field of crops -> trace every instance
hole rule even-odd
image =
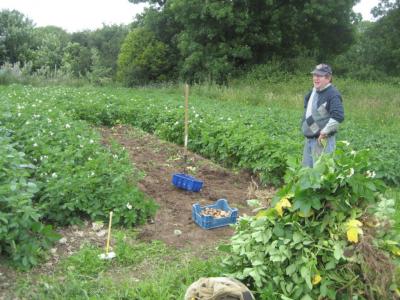
[[[259,95],[259,106],[231,100],[227,100],[223,90],[208,94],[206,88],[194,90],[195,94],[191,97],[189,149],[229,166],[247,169],[259,174],[263,182],[275,184],[279,184],[286,169],[286,161],[289,156],[300,158],[303,141],[299,129],[302,113],[302,97],[298,92],[286,91],[281,96],[274,85],[271,90]],[[42,105],[55,107],[74,120],[83,120],[94,125],[130,124],[149,132],[153,132],[164,139],[182,144],[183,116],[183,100],[179,89],[161,91],[156,89],[144,89],[133,92],[128,89],[99,89],[45,88],[41,89],[16,87],[2,93],[16,103],[21,99],[25,99],[36,106],[29,108],[32,115],[40,115]],[[387,183],[397,185],[400,181],[399,143],[400,139],[397,133],[399,129],[399,116],[395,89],[389,95],[386,86],[377,85],[360,91],[356,96],[351,91],[346,99],[346,87],[344,94],[346,114],[346,119],[337,138],[349,141],[355,149],[371,149],[371,168],[375,170],[378,178],[383,178]],[[376,104],[378,95],[371,95],[369,90],[381,91],[387,102]],[[18,112],[18,106],[13,106],[9,112],[11,117]],[[298,84],[298,90],[307,90],[302,85]],[[240,93],[233,97],[241,97]],[[247,95],[253,92],[247,90]]]
[[[0,88],[0,102],[2,109],[0,117],[1,170],[0,209],[0,252],[20,267],[25,269],[37,264],[58,236],[49,224],[60,226],[79,223],[83,219],[106,220],[108,211],[113,210],[115,214],[114,223],[127,227],[143,223],[156,212],[156,205],[137,188],[136,184],[141,176],[140,170],[134,170],[124,149],[119,144],[105,149],[94,127],[127,124],[155,134],[161,138],[179,144],[183,144],[183,96],[180,88],[172,87],[132,89],[108,88],[36,87],[13,85]],[[303,142],[299,128],[303,107],[302,92],[307,90],[309,83],[296,81],[285,84],[261,84],[232,88],[213,86],[194,86],[190,96],[189,149],[218,163],[236,169],[244,169],[258,175],[261,182],[288,189],[288,185],[296,186],[293,171],[301,158]],[[350,158],[343,158],[343,171],[351,169],[361,172],[373,172],[375,178],[380,179],[389,187],[388,196],[397,198],[400,181],[400,138],[398,134],[400,127],[400,100],[395,86],[342,81],[337,84],[343,93],[346,119],[340,130],[337,140],[347,140],[356,153],[363,153],[352,168]],[[373,185],[361,180],[349,190],[338,191],[337,195],[345,198],[351,194],[352,205],[358,205],[359,199],[372,199],[373,191],[383,190],[381,184]],[[304,213],[308,213],[311,206],[300,203],[297,207]],[[298,265],[303,277],[311,278],[310,274],[304,275],[305,266]],[[313,209],[319,209],[322,203],[315,200]],[[323,176],[324,172],[316,174],[302,174],[306,176]],[[303,290],[314,285],[307,281]],[[336,190],[333,179],[329,188]],[[262,286],[262,279],[257,279],[256,284]],[[310,180],[308,188],[317,183]],[[397,227],[399,223],[399,214],[397,209]],[[331,246],[340,244],[333,240]],[[281,197],[287,197],[284,190]],[[239,276],[249,276],[240,272]]]

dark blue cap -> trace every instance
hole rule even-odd
[[[315,68],[311,73],[311,74],[321,76],[332,75],[332,69],[329,65],[325,64],[320,64],[315,67]]]

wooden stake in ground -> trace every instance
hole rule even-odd
[[[99,255],[99,258],[104,260],[108,260],[113,258],[117,256],[116,255],[114,252],[109,252],[110,244],[111,233],[112,221],[113,212],[111,211],[109,216],[109,220],[108,233],[107,237],[105,253]]]
[[[188,106],[189,88],[189,86],[186,82],[184,90],[185,98],[185,110],[184,137],[184,157],[185,169],[186,171],[187,161],[187,153],[188,135],[188,125],[189,119]]]

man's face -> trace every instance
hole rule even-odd
[[[330,83],[330,78],[332,78],[328,75],[323,76],[314,74],[313,77],[313,84],[316,89],[319,90],[323,89],[326,85]]]

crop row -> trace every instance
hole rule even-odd
[[[257,106],[217,101],[210,99],[197,99],[193,97],[190,102],[189,148],[202,155],[230,167],[246,169],[259,175],[263,182],[279,185],[287,168],[288,158],[301,160],[303,140],[299,127],[303,113],[295,110],[282,109],[277,106]],[[182,96],[170,95],[124,89],[84,89],[54,88],[43,90],[33,90],[40,96],[44,91],[52,95],[55,105],[62,107],[76,119],[99,125],[129,124],[140,128],[151,133],[155,133],[162,138],[183,145],[183,125],[184,113]],[[396,185],[400,184],[400,162],[398,158],[400,154],[400,138],[393,128],[379,128],[378,124],[357,124],[355,120],[349,119],[344,122],[338,135],[338,140],[348,140],[356,150],[370,149],[371,164],[378,177],[383,179],[387,184]]]
[[[279,185],[287,168],[287,158],[301,159],[303,140],[299,127],[302,113],[295,110],[290,110],[272,106],[256,106],[217,101],[210,99],[197,99],[191,96],[190,102],[189,149],[227,166],[249,170],[259,175],[263,182]],[[184,113],[182,96],[163,94],[156,92],[124,89],[94,88],[75,89],[74,88],[59,88],[31,89],[25,91],[45,100],[77,120],[84,120],[96,125],[130,124],[151,133],[155,133],[162,138],[183,145],[183,125]],[[400,139],[394,129],[378,128],[376,123],[368,126],[358,124],[349,118],[342,126],[337,139],[349,140],[356,150],[369,148],[371,152],[371,163],[378,178],[384,179],[387,183],[396,185],[400,184],[400,162],[397,158],[400,154]]]
[[[5,224],[0,235],[0,252],[4,252],[24,267],[34,264],[48,243],[42,243],[43,237],[54,237],[51,229],[43,224],[67,225],[81,222],[83,217],[93,220],[106,220],[109,211],[114,210],[114,222],[126,226],[131,226],[145,221],[155,210],[155,204],[140,192],[135,184],[139,177],[138,172],[133,170],[127,154],[119,145],[113,145],[108,149],[102,146],[99,134],[84,121],[74,120],[68,112],[64,112],[45,96],[31,95],[28,87],[20,90],[3,90],[0,96],[2,111],[0,115],[2,161],[0,199],[1,223]]]

